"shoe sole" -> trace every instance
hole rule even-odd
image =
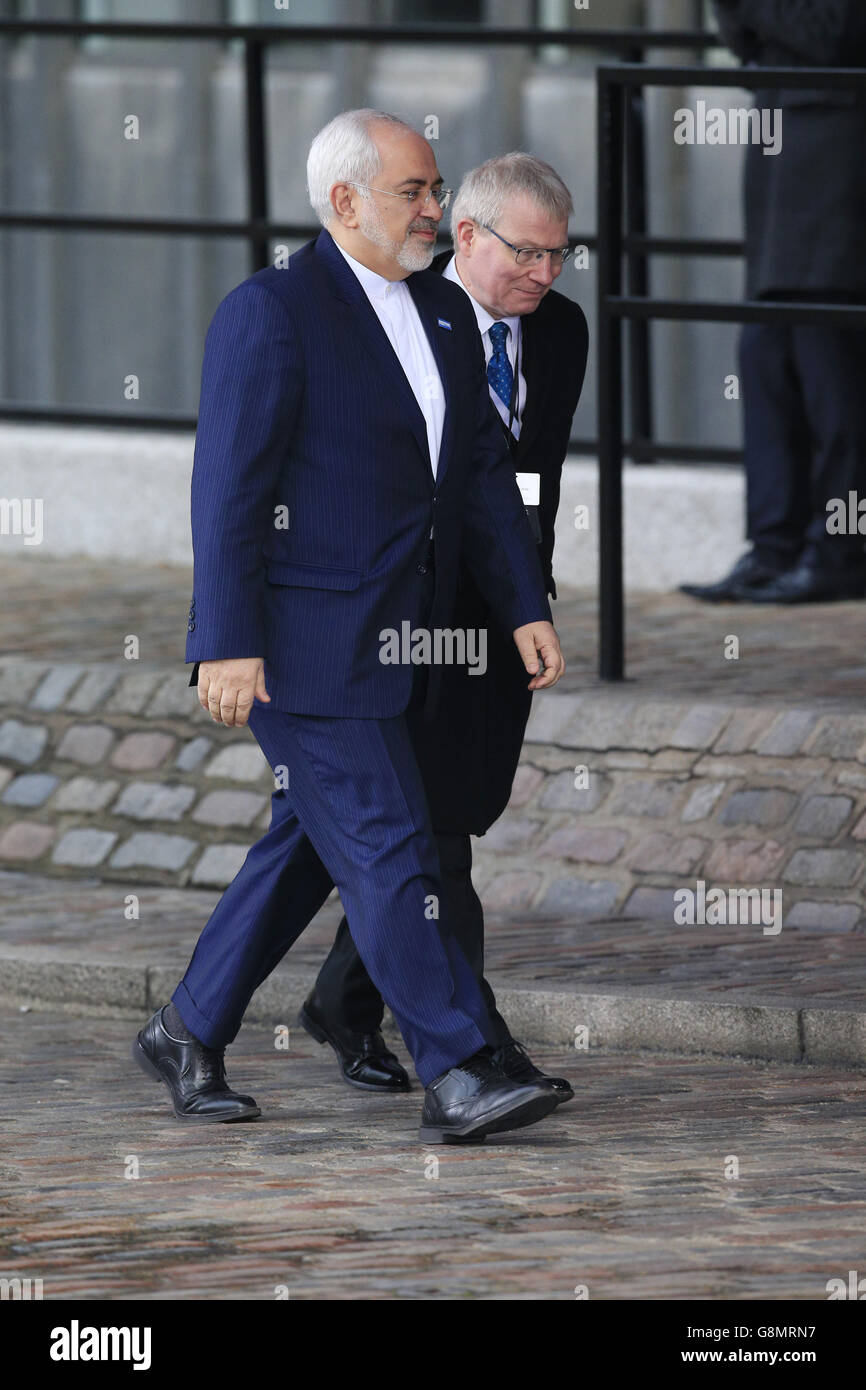
[[[337,1050],[324,1032],[309,1016],[302,1007],[297,1018],[299,1023],[314,1041],[321,1045],[330,1046],[337,1060],[340,1077],[344,1083],[358,1089],[376,1092],[380,1094],[403,1094],[411,1091],[411,1085],[403,1084],[392,1086],[385,1086],[353,1080],[347,1077],[343,1071]]]
[[[483,1142],[487,1135],[526,1127],[537,1122],[553,1111],[559,1103],[552,1093],[544,1093],[516,1106],[504,1106],[483,1119],[461,1127],[421,1126],[419,1130],[419,1141],[430,1144],[439,1144]]]
[[[256,1118],[262,1114],[259,1107],[249,1108],[233,1116],[214,1116],[190,1114],[179,1110],[174,1102],[174,1098],[169,1087],[169,1093],[172,1099],[172,1106],[175,1116],[187,1123],[236,1123]],[[153,1081],[168,1085],[166,1079],[152,1061],[137,1036],[131,1047],[131,1055],[145,1074]]]

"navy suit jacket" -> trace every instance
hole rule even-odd
[[[263,656],[270,708],[301,714],[379,718],[401,714],[409,702],[414,667],[381,662],[382,632],[418,622],[430,529],[435,531],[436,591],[429,627],[449,627],[461,553],[504,632],[550,616],[541,566],[488,388],[483,349],[472,308],[464,292],[431,270],[412,274],[406,281],[434,353],[445,393],[446,410],[437,476],[433,479],[423,415],[396,355],[360,283],[326,230],[290,258],[287,267],[261,270],[233,290],[219,305],[207,333],[191,492],[194,581],[186,648],[186,661]],[[436,701],[437,667],[431,669],[427,705]]]

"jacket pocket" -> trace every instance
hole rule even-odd
[[[266,565],[266,575],[268,582],[276,585],[295,586],[347,591],[357,589],[363,576],[360,571],[312,565],[301,562],[273,562]]]

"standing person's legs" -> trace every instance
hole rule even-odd
[[[842,499],[847,512],[849,493],[866,496],[866,331],[817,325],[797,325],[792,329],[799,377],[813,444],[812,478],[809,496],[811,517],[807,528],[808,558],[823,569],[863,568],[864,536],[827,533],[828,503],[833,499]],[[840,297],[827,292],[824,297],[831,301]]]
[[[438,918],[448,913],[421,780],[402,716],[384,720],[323,718],[285,714],[255,706],[248,723],[273,768],[287,767],[293,809],[282,834],[282,856],[267,834],[253,849],[205,928],[174,1001],[189,1029],[210,1046],[223,1047],[236,1033],[251,993],[308,923],[333,881],[339,890],[368,973],[391,1009],[424,1084],[496,1039],[481,994],[462,953],[455,947],[445,920],[440,934]],[[311,854],[308,840],[328,877],[314,874],[315,894],[302,882],[311,870]]]
[[[794,359],[790,326],[771,324],[747,324],[742,331],[740,341],[740,363],[744,419],[744,445],[747,494],[747,537],[752,541],[756,558],[769,569],[781,571],[794,565],[802,549],[810,516],[811,444],[799,377]]]

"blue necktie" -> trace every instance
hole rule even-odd
[[[506,407],[510,406],[514,379],[513,370],[506,349],[506,343],[509,327],[506,323],[499,321],[493,323],[488,330],[493,349],[487,368],[487,377],[489,385]]]

